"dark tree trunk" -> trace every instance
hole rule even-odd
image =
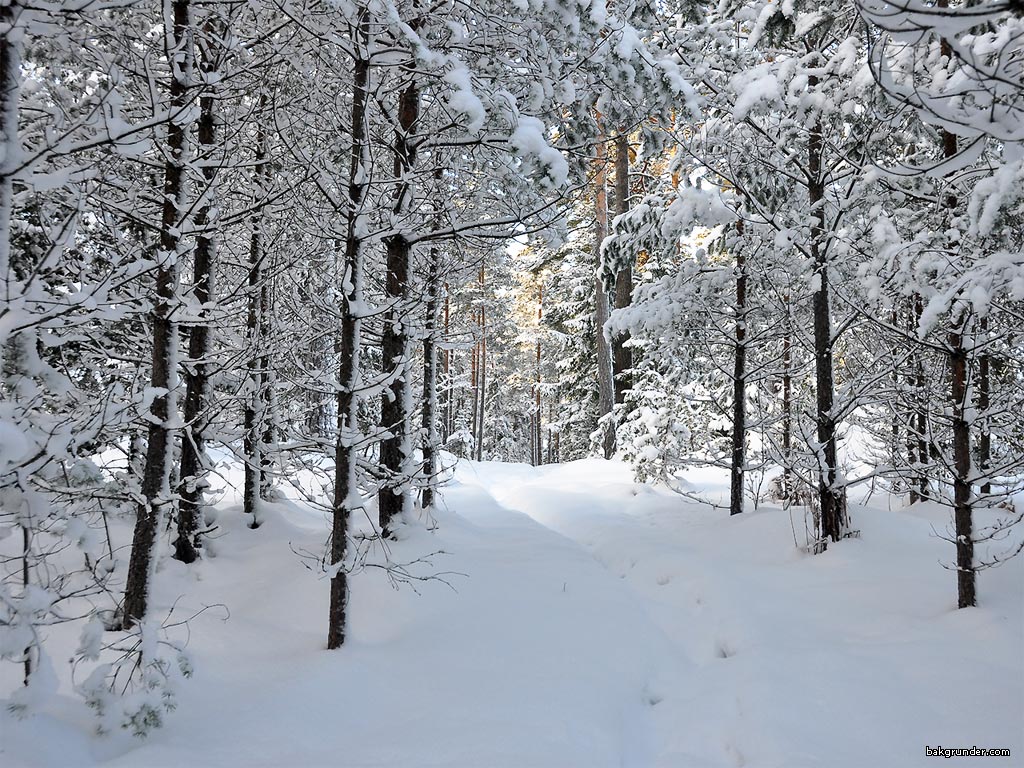
[[[600,247],[607,234],[608,216],[606,185],[606,153],[603,139],[599,139],[596,148],[594,252],[597,274],[595,281],[595,335],[598,381],[598,418],[605,420],[599,424],[602,436],[601,445],[604,458],[611,459],[615,449],[615,437],[614,428],[609,422],[614,403],[614,387],[610,346],[605,334],[605,325],[609,317],[610,306],[601,266]]]
[[[144,618],[148,607],[150,576],[155,567],[156,543],[165,510],[173,503],[170,485],[173,446],[176,429],[172,426],[176,405],[175,365],[177,356],[178,332],[174,317],[178,299],[178,260],[181,248],[182,218],[186,209],[185,154],[187,127],[176,119],[167,123],[166,161],[164,167],[163,199],[152,323],[153,344],[151,370],[151,387],[158,392],[151,403],[145,468],[141,486],[142,502],[138,505],[122,613],[122,628],[129,629]],[[170,4],[173,24],[169,34],[167,57],[174,65],[169,90],[169,106],[172,115],[179,116],[188,108],[188,90],[194,54],[189,0],[176,0]]]
[[[261,128],[257,135],[254,178],[255,193],[254,197],[255,209],[250,221],[251,230],[248,256],[247,295],[247,336],[249,355],[246,364],[249,388],[246,394],[243,416],[243,450],[245,458],[243,497],[243,512],[251,517],[250,527],[255,528],[260,524],[259,504],[264,494],[264,448],[265,390],[267,386],[266,358],[263,349],[267,342],[263,332],[266,326],[263,316],[266,310],[263,231],[264,215],[262,202],[268,192],[265,188],[269,173],[265,132]],[[261,93],[260,102],[261,108],[267,105],[267,95]]]
[[[11,223],[13,210],[13,165],[19,158],[20,143],[18,131],[21,82],[21,56],[16,35],[9,32],[23,12],[22,3],[16,0],[0,7],[0,28],[6,31],[0,36],[0,300],[7,301],[11,298],[9,281],[12,277],[11,248]],[[4,345],[0,345],[0,371],[7,370]]]
[[[734,354],[731,473],[730,478],[730,515],[742,514],[744,507],[744,484],[746,424],[745,397],[747,285],[748,278],[745,257],[740,242],[736,255],[736,316]],[[742,233],[742,220],[736,224],[738,232]]]
[[[31,570],[30,559],[31,551],[32,533],[27,525],[22,525],[22,556],[21,560],[22,574],[22,594],[27,594],[29,589]],[[28,686],[33,670],[32,647],[31,645],[24,649],[23,672],[23,685]],[[0,12],[0,20],[4,16]]]
[[[275,425],[273,408],[275,401],[275,370],[272,356],[273,342],[271,335],[273,310],[272,305],[272,292],[273,278],[264,271],[264,277],[260,290],[260,324],[259,335],[262,340],[262,352],[259,363],[259,367],[262,373],[262,385],[260,389],[260,423],[262,430],[260,437],[259,493],[260,499],[265,501],[270,499],[273,485],[273,463],[275,436]],[[318,422],[325,417],[319,416]],[[322,412],[326,410],[321,406]]]
[[[928,440],[928,393],[923,363],[919,355],[915,355],[913,382],[916,410],[911,419],[914,426],[912,438],[908,436],[908,458],[912,467],[912,473],[917,476],[911,478],[910,504],[929,499],[929,482],[928,467],[930,456]],[[923,310],[922,296],[915,293],[912,299],[913,316],[910,329],[911,333],[916,335]]]
[[[359,54],[354,62],[351,120],[351,152],[349,160],[349,204],[347,215],[344,268],[347,291],[341,306],[341,318],[337,404],[337,430],[335,440],[335,467],[329,564],[338,571],[331,578],[327,648],[339,648],[345,640],[348,585],[344,562],[346,556],[349,518],[353,509],[359,505],[355,473],[358,454],[358,400],[356,389],[358,383],[361,319],[356,309],[362,303],[362,238],[359,223],[366,193],[365,173],[361,173],[361,166],[368,164],[366,107],[370,72],[369,55],[370,19],[368,10],[362,9],[358,29]]]
[[[631,376],[632,360],[631,349],[626,345],[630,337],[627,331],[615,335],[612,339],[612,363],[614,386],[614,403],[618,405],[625,401],[625,394],[631,387]],[[623,215],[629,211],[629,143],[627,134],[621,133],[616,137],[615,148],[615,215]],[[632,300],[633,284],[633,258],[627,258],[616,273],[614,304],[615,309],[622,309],[630,306]]]
[[[437,347],[436,343],[440,271],[440,250],[435,246],[431,248],[427,280],[426,325],[423,343],[423,396],[421,425],[424,484],[421,495],[421,505],[424,510],[434,506],[435,480],[437,472],[438,433],[437,426]]]
[[[403,316],[406,309],[411,248],[407,238],[398,233],[387,240],[387,270],[386,293],[391,306],[385,317],[382,345],[383,372],[391,381],[381,400],[381,426],[389,435],[380,443],[380,460],[386,478],[378,494],[380,530],[385,538],[392,537],[394,520],[404,512],[406,499],[404,476],[408,470],[409,413],[407,392],[408,382],[408,353],[409,339]]]
[[[969,406],[967,380],[968,375],[967,352],[963,345],[963,335],[956,330],[948,334],[949,353],[951,368],[951,398],[953,409],[952,432],[954,460],[954,474],[953,481],[958,583],[958,606],[962,608],[976,605],[976,596],[974,558],[974,546],[972,526],[971,471],[971,452],[970,429],[966,416]]]
[[[216,297],[217,243],[212,228],[211,212],[215,210],[217,169],[213,162],[216,141],[217,121],[215,94],[206,91],[200,98],[200,113],[197,130],[200,156],[204,159],[203,172],[204,183],[203,202],[196,214],[195,222],[198,233],[193,260],[194,301],[200,306],[201,321],[188,329],[189,360],[184,369],[186,389],[184,408],[185,431],[182,443],[180,476],[181,481],[175,557],[185,563],[195,562],[201,544],[198,532],[203,522],[203,494],[206,487],[207,462],[205,452],[206,433],[210,404],[210,363],[212,326],[209,307]],[[205,44],[200,46],[201,56],[200,66],[204,73],[211,74],[217,70],[213,52],[210,47],[224,35],[216,27],[211,16],[204,25]]]
[[[385,291],[388,304],[382,335],[382,362],[384,375],[392,381],[382,397],[380,425],[389,435],[380,443],[380,460],[386,478],[378,493],[379,523],[382,536],[392,538],[394,520],[404,514],[408,495],[405,490],[411,459],[409,385],[409,361],[410,339],[406,321],[412,248],[408,238],[400,232],[388,237],[386,243],[386,280]],[[419,118],[420,92],[414,79],[403,90],[400,99],[394,149],[395,158],[394,173],[397,184],[395,195],[394,211],[399,221],[410,205],[411,186],[408,177],[415,163],[415,146],[409,138]]]
[[[477,422],[479,414],[478,402],[479,394],[479,341],[473,347],[471,354],[470,369],[472,390],[470,428],[474,444],[471,448],[469,458],[473,459],[476,455],[475,441],[477,440]],[[480,315],[478,309],[476,315],[476,319],[478,327]]]
[[[538,435],[539,431],[538,422],[538,416],[535,408],[529,415],[529,438],[530,450],[529,459],[531,466],[539,466],[542,462],[538,452]]]
[[[991,359],[988,351],[989,337],[988,331],[989,327],[987,318],[981,318],[979,325],[981,340],[982,352],[979,357],[978,404],[981,430],[978,441],[978,466],[979,474],[983,479],[980,491],[983,496],[991,493],[991,483],[989,477],[991,458],[991,434],[988,411],[991,404]]]
[[[970,320],[965,309],[947,336],[951,376],[950,398],[952,407],[953,479],[954,523],[955,528],[958,584],[958,608],[976,606],[976,576],[974,560],[971,448],[970,424],[968,420],[968,411],[971,407],[968,383],[969,368],[967,351],[964,346],[964,334]],[[950,159],[957,154],[957,136],[946,130],[942,130],[944,158]],[[946,205],[952,215],[959,201],[951,188],[946,198]],[[942,56],[952,56],[952,48],[944,38],[940,46]],[[942,8],[948,7],[948,0],[939,0],[937,5]]]
[[[894,404],[892,414],[890,426],[890,449],[891,463],[893,467],[898,467],[900,463],[900,456],[905,442],[902,436],[900,417],[898,410],[898,404]],[[894,393],[899,390],[901,373],[898,367],[894,365],[892,372],[892,385]],[[900,318],[898,307],[894,306],[890,313],[889,323],[894,329],[899,327]],[[905,488],[902,478],[898,478],[893,484],[892,491],[899,496],[904,492]]]
[[[828,261],[824,240],[826,228],[824,204],[824,186],[822,160],[824,146],[820,121],[812,127],[808,145],[809,200],[812,220],[809,246],[817,284],[813,294],[813,320],[815,359],[816,411],[819,475],[819,500],[822,541],[838,541],[844,534],[846,525],[845,492],[837,486],[838,477],[837,456],[837,433],[834,412],[833,346],[830,307]],[[817,78],[810,77],[811,88],[817,85]]]
[[[782,496],[787,501],[793,499],[792,442],[792,319],[789,294],[785,294],[784,299],[786,316],[784,322],[782,363],[783,367],[782,388],[782,443],[783,463]]]
[[[552,431],[549,434],[546,449],[546,463],[551,464],[555,462],[554,448],[556,432]],[[553,425],[555,420],[555,406],[553,402],[549,402],[549,425]]]
[[[475,443],[477,461],[482,461],[485,435],[486,395],[487,348],[487,336],[486,305],[482,303],[480,309],[480,329],[481,337],[478,358],[478,373],[479,379],[478,396],[475,402],[478,409],[475,419],[478,431]],[[482,290],[485,286],[485,271],[481,265],[480,279]]]
[[[442,445],[448,440],[453,429],[452,425],[453,407],[452,397],[451,366],[452,350],[446,346],[442,351],[442,363],[441,361],[443,387],[441,391],[442,399],[442,428],[440,437]],[[443,287],[444,293],[443,324],[443,339],[447,341],[450,337],[450,302],[449,287],[446,282]]]
[[[534,443],[532,453],[534,457],[534,465],[543,464],[542,441],[542,400],[541,396],[542,374],[541,366],[542,362],[542,345],[540,335],[541,323],[543,319],[543,282],[538,287],[538,307],[537,311],[538,329],[538,335],[536,343],[534,403],[534,418],[535,426],[533,439]]]
[[[23,10],[21,3],[13,2],[0,7],[0,26],[4,31],[0,36],[0,301],[6,302],[10,297],[10,280],[18,270],[11,260],[11,229],[13,198],[13,170],[11,166],[19,156],[20,143],[18,133],[20,88],[21,84],[21,57],[16,35],[11,33]],[[30,560],[32,533],[28,525],[22,525],[22,590],[24,595],[28,590],[31,573]],[[17,366],[16,338],[0,345],[0,375],[14,373]],[[32,646],[24,648],[23,671],[23,684],[28,686],[33,670]]]

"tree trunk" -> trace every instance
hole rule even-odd
[[[542,400],[541,396],[542,374],[541,366],[542,360],[542,346],[540,334],[540,329],[543,316],[543,282],[538,287],[538,304],[537,315],[538,327],[536,345],[534,402],[534,414],[535,428],[533,454],[535,458],[534,464],[539,465],[543,463],[542,444]]]
[[[951,376],[950,396],[952,411],[954,525],[956,537],[958,588],[958,608],[976,606],[976,576],[974,560],[973,517],[971,478],[972,471],[970,425],[967,414],[971,407],[968,379],[968,364],[967,351],[964,346],[964,337],[969,321],[967,310],[963,310],[947,337]],[[943,128],[942,133],[944,158],[953,158],[957,153],[958,137]],[[946,205],[952,216],[959,201],[951,187],[946,198]],[[941,39],[940,50],[943,56],[950,57],[953,51],[947,40]],[[948,7],[948,0],[938,0],[938,8]]]
[[[175,558],[185,563],[194,563],[201,545],[198,533],[202,525],[203,509],[203,494],[207,484],[205,477],[207,469],[205,449],[207,422],[211,396],[210,365],[212,322],[210,315],[210,303],[216,300],[217,243],[213,230],[217,196],[215,185],[217,169],[214,164],[217,119],[215,94],[208,91],[200,97],[200,113],[198,123],[199,156],[203,159],[203,201],[195,217],[197,234],[193,268],[194,300],[199,306],[202,320],[188,328],[189,362],[184,368],[186,390],[184,408],[185,429],[182,444],[180,477],[181,481]],[[217,29],[211,16],[203,26],[207,45],[201,46],[201,70],[211,76],[216,70],[217,64],[209,47],[223,37],[223,32]]]
[[[440,252],[436,245],[431,248],[427,280],[427,299],[425,308],[426,326],[423,343],[423,362],[422,445],[424,485],[421,496],[421,505],[423,509],[429,509],[434,505],[435,481],[437,469],[438,436],[437,423],[437,347],[436,343],[440,271]]]
[[[783,411],[782,420],[782,447],[783,459],[782,498],[788,501],[793,499],[792,440],[792,319],[789,293],[783,297],[785,308],[785,315],[783,333],[783,344],[782,363],[783,367],[782,388]]]
[[[21,57],[13,27],[23,11],[19,1],[0,6],[0,26],[4,31],[0,38],[0,143],[0,236],[0,301],[5,302],[11,300],[11,222],[13,210],[13,172],[21,153],[21,146],[18,130],[19,104],[21,85]],[[0,371],[5,370],[6,344],[0,344]]]
[[[471,406],[470,430],[474,442],[470,447],[470,452],[468,458],[473,459],[476,454],[475,442],[477,438],[477,421],[479,413],[478,405],[479,391],[479,375],[478,371],[479,363],[479,341],[472,347],[470,366],[470,378],[472,390]],[[479,309],[476,314],[478,328],[479,326]]]
[[[361,319],[358,309],[362,302],[363,280],[362,247],[362,217],[370,159],[367,143],[367,101],[370,71],[369,55],[370,29],[369,11],[364,8],[361,12],[358,30],[359,54],[354,62],[351,120],[351,150],[349,168],[349,206],[347,214],[344,267],[346,292],[341,308],[341,325],[337,404],[337,429],[335,441],[335,467],[331,538],[329,562],[336,571],[331,579],[327,648],[339,648],[345,640],[348,585],[344,564],[347,548],[348,525],[351,512],[362,504],[356,482],[359,427],[357,422]]]
[[[386,279],[385,292],[388,305],[382,336],[382,371],[391,382],[382,398],[380,427],[389,434],[380,444],[380,459],[385,478],[378,495],[380,534],[386,538],[393,538],[393,523],[406,510],[408,495],[406,487],[411,466],[409,368],[410,336],[406,321],[412,248],[409,239],[400,231],[388,237],[386,243]],[[397,185],[393,210],[399,220],[409,207],[412,191],[410,177],[415,161],[415,147],[409,138],[419,118],[420,100],[419,89],[414,79],[403,90],[400,99],[394,149],[394,173]]]
[[[382,336],[382,361],[384,375],[392,381],[383,394],[381,405],[381,428],[388,434],[380,443],[380,460],[386,478],[378,493],[379,523],[382,535],[386,538],[393,537],[393,521],[406,510],[406,474],[409,468],[409,432],[408,363],[409,337],[403,316],[406,311],[411,247],[405,235],[395,234],[387,240],[387,269],[386,292],[390,307],[386,314]]]
[[[262,432],[260,436],[259,497],[263,502],[271,499],[273,484],[273,465],[275,453],[274,449],[276,430],[274,415],[276,377],[273,357],[272,320],[273,322],[272,291],[273,283],[272,256],[268,255],[271,265],[270,275],[264,268],[264,277],[260,290],[260,337],[263,341],[259,366],[262,373],[262,385],[259,393],[261,400],[259,407]],[[326,410],[321,402],[321,414],[325,414]],[[318,422],[324,419],[325,415],[318,415]]]
[[[30,583],[31,568],[30,561],[32,538],[32,533],[28,525],[23,524],[21,528],[22,532],[22,556],[21,560],[22,576],[22,595],[27,595]],[[33,672],[32,644],[24,649],[23,670],[23,685],[28,686]]]
[[[263,440],[264,433],[265,401],[263,393],[267,385],[267,374],[263,349],[268,340],[264,336],[265,289],[263,229],[264,214],[262,201],[267,192],[265,188],[269,172],[266,135],[261,126],[258,130],[254,166],[254,211],[250,221],[251,228],[248,258],[247,293],[247,341],[250,348],[246,364],[249,386],[246,392],[243,419],[244,486],[243,491],[243,512],[251,517],[250,527],[257,528],[260,523],[260,501],[263,496],[264,449]],[[260,95],[261,112],[268,102],[265,94]]]
[[[609,423],[614,403],[614,387],[610,346],[605,334],[605,325],[609,316],[609,301],[602,274],[600,248],[607,234],[608,216],[606,185],[606,161],[605,144],[602,136],[596,145],[595,202],[594,252],[597,272],[595,283],[595,334],[598,380],[598,413],[601,442],[602,452],[605,459],[611,459],[615,449],[615,436],[613,426]]]
[[[4,30],[0,37],[0,303],[6,304],[11,298],[11,280],[14,275],[11,262],[11,225],[13,210],[13,171],[21,153],[21,144],[18,132],[19,104],[21,85],[21,57],[17,41],[20,36],[14,29],[17,20],[24,11],[19,2],[12,2],[0,7],[0,27]],[[23,519],[22,524],[22,595],[27,593],[31,575],[30,558],[33,532]],[[3,338],[0,342],[0,375],[5,374],[16,365],[16,360],[7,358],[8,347],[14,347],[15,339]],[[24,649],[23,670],[23,683],[28,686],[33,670],[32,651],[31,646]]]
[[[991,358],[988,352],[989,338],[988,317],[980,319],[979,328],[981,336],[981,346],[983,351],[979,357],[978,406],[981,428],[978,441],[978,473],[983,479],[980,491],[983,496],[991,493],[991,484],[989,476],[991,460],[991,431],[988,413],[991,403]]]
[[[555,462],[554,453],[555,432],[549,431],[549,434],[546,449],[546,463],[551,464]],[[554,424],[555,418],[555,407],[553,402],[549,402],[549,425]]]
[[[898,400],[893,403],[889,434],[891,463],[894,468],[899,466],[901,452],[905,442],[902,435],[900,416],[898,409],[899,405]],[[898,366],[894,365],[891,373],[893,392],[899,392],[901,373]],[[898,305],[894,305],[890,312],[889,323],[894,329],[899,327],[900,317]],[[897,477],[890,490],[896,495],[901,496],[905,489],[903,478]]]
[[[476,438],[476,460],[482,462],[485,434],[486,394],[487,342],[486,306],[481,302],[480,313],[480,328],[481,338],[479,347],[478,364],[479,387],[476,403],[478,410],[475,418],[478,431]],[[485,270],[481,264],[480,275],[481,288],[485,288]]]
[[[612,364],[614,388],[614,403],[618,405],[624,402],[626,393],[631,387],[631,377],[632,359],[631,350],[626,344],[630,339],[629,333],[624,331],[612,337]],[[620,132],[615,141],[615,212],[618,217],[629,211],[629,143],[627,134]],[[614,298],[614,309],[622,309],[630,306],[632,300],[633,284],[633,258],[625,258],[616,275]]]
[[[914,369],[913,384],[916,410],[911,419],[914,426],[912,439],[908,437],[908,457],[916,477],[916,489],[914,484],[915,478],[911,480],[910,504],[929,499],[929,479],[927,471],[930,455],[928,445],[928,408],[927,385],[923,364],[919,355],[914,355]],[[915,293],[912,298],[913,317],[910,330],[912,334],[916,334],[923,311],[923,302],[920,294]]]
[[[736,306],[733,383],[732,443],[730,485],[730,515],[742,514],[744,507],[744,486],[746,415],[745,409],[746,399],[746,382],[745,378],[746,354],[747,273],[745,255],[742,250],[742,244],[738,243],[736,258]],[[739,221],[736,228],[740,234],[743,230],[743,222]]]
[[[452,432],[453,389],[451,378],[451,362],[452,350],[445,346],[442,352],[442,374],[443,388],[441,392],[442,398],[442,429],[440,439],[442,445],[446,443]],[[450,298],[449,287],[446,282],[443,287],[444,292],[443,327],[443,333],[442,337],[446,342],[450,337]]]
[[[152,324],[153,343],[150,387],[157,392],[151,403],[146,461],[141,488],[143,501],[138,505],[122,613],[123,629],[129,629],[144,618],[147,610],[151,577],[156,565],[158,536],[166,508],[173,502],[170,484],[177,405],[176,374],[178,331],[173,315],[178,303],[178,262],[183,246],[181,232],[188,205],[186,201],[187,185],[185,174],[188,127],[179,121],[187,109],[194,54],[189,0],[173,0],[168,16],[174,20],[166,35],[167,58],[172,64],[169,107],[174,118],[167,125],[167,159],[164,166],[163,198]]]
[[[948,335],[949,354],[951,367],[951,398],[953,409],[952,432],[954,460],[953,488],[954,492],[954,516],[956,539],[958,586],[958,607],[962,608],[976,605],[976,596],[972,523],[970,426],[966,415],[969,407],[967,377],[967,352],[963,345],[963,334],[958,331],[951,331]]]
[[[824,240],[825,236],[824,181],[822,177],[823,140],[820,121],[812,127],[808,143],[809,199],[812,221],[809,247],[813,263],[816,285],[813,295],[813,319],[815,358],[816,408],[819,478],[819,499],[822,541],[837,541],[844,535],[846,526],[845,492],[836,485],[838,481],[836,424],[834,414],[833,344],[830,311],[828,261]],[[808,82],[813,89],[817,84],[817,78],[812,76]]]

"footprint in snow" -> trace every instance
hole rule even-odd
[[[736,650],[728,643],[720,640],[717,644],[715,654],[717,658],[726,659],[736,655]]]

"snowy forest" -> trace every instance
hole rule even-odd
[[[1024,54],[1022,0],[0,0],[0,766],[25,767],[360,768],[895,768],[942,763],[1019,766],[1024,758]]]

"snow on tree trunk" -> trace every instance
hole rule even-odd
[[[265,130],[261,126],[257,132],[254,165],[254,211],[250,219],[251,230],[248,253],[246,338],[249,349],[245,367],[248,383],[243,411],[243,444],[244,462],[243,512],[251,517],[250,526],[256,528],[260,523],[259,503],[263,495],[264,479],[264,441],[265,399],[263,393],[267,385],[266,359],[263,350],[268,341],[263,333],[266,323],[263,316],[266,311],[264,262],[265,254],[263,229],[265,212],[262,200],[265,195],[269,171]],[[265,93],[260,95],[261,114],[268,102]]]
[[[844,535],[846,524],[846,506],[844,490],[838,486],[837,432],[834,412],[833,343],[830,309],[828,257],[824,243],[826,227],[822,159],[824,148],[821,123],[817,121],[812,127],[808,144],[808,194],[812,220],[809,245],[814,269],[813,304],[813,327],[814,333],[818,472],[819,476],[818,486],[821,521],[821,540],[837,541]],[[817,86],[817,78],[812,76],[809,80],[811,87]]]
[[[485,266],[481,264],[479,275],[481,291],[481,304],[479,312],[479,325],[480,339],[477,360],[477,371],[478,383],[474,400],[474,422],[476,426],[475,443],[476,460],[482,462],[485,432],[486,396],[487,346],[487,328],[486,305],[483,298],[486,285],[486,277]]]
[[[978,406],[981,423],[981,429],[978,440],[977,463],[980,475],[986,478],[980,488],[980,492],[983,496],[991,493],[992,488],[990,480],[992,434],[988,419],[988,412],[991,406],[991,356],[987,351],[978,356]],[[979,332],[982,338],[980,346],[985,347],[989,342],[989,328],[988,317],[983,317],[979,323]]]
[[[735,340],[734,338],[732,425],[730,478],[730,515],[742,514],[744,507],[744,480],[746,421],[746,357],[747,283],[748,278],[743,243],[738,240],[736,258]],[[737,231],[742,234],[743,224],[742,220],[737,222]]]
[[[628,330],[614,334],[612,341],[612,360],[614,391],[614,404],[619,405],[625,401],[625,394],[631,388],[630,371],[632,367],[632,350],[626,345],[629,340]],[[630,153],[628,134],[620,131],[615,142],[615,212],[618,217],[629,212],[629,191]],[[614,296],[614,309],[623,309],[631,305],[633,290],[633,258],[631,253],[623,253],[619,256],[623,261],[616,274]]]
[[[194,53],[190,0],[174,0],[164,18],[172,20],[171,28],[165,32],[168,61],[171,68],[169,92],[170,121],[167,126],[161,221],[152,324],[153,343],[147,453],[141,488],[143,501],[138,505],[122,613],[123,628],[129,629],[146,616],[150,587],[158,556],[157,543],[165,513],[173,503],[171,481],[174,440],[179,428],[176,397],[177,385],[178,330],[174,315],[178,305],[178,263],[184,249],[182,230],[189,207],[187,200],[188,186],[185,171],[187,165],[189,93]]]
[[[391,381],[382,398],[380,425],[387,435],[380,443],[380,461],[385,477],[378,494],[379,524],[382,537],[393,537],[393,522],[406,511],[408,497],[407,486],[412,457],[410,434],[411,402],[410,389],[410,338],[407,320],[412,243],[404,233],[397,232],[386,239],[386,277],[385,292],[388,305],[382,333],[382,358],[383,374]],[[420,94],[418,84],[413,80],[407,84],[400,96],[394,147],[394,168],[397,185],[393,210],[397,222],[408,209],[412,192],[411,177],[415,161],[415,146],[409,139],[419,118]]]
[[[788,293],[783,296],[785,312],[782,348],[782,451],[783,463],[782,486],[782,498],[787,501],[793,500],[794,491],[792,461],[792,388],[793,380],[792,367],[793,343],[792,310]]]
[[[908,459],[912,474],[909,500],[911,504],[929,499],[929,482],[927,468],[930,458],[928,438],[928,393],[923,362],[919,351],[913,355],[913,372],[911,384],[917,411],[911,414],[909,422],[913,427],[908,434]],[[913,315],[909,330],[915,335],[920,324],[923,311],[923,303],[921,295],[915,292],[912,298]]]
[[[442,351],[442,374],[443,388],[441,392],[442,399],[440,444],[446,443],[453,430],[453,417],[454,413],[453,402],[453,384],[451,379],[452,369],[452,350],[446,345]],[[450,337],[450,290],[448,282],[443,285],[444,294],[443,325],[442,338],[447,342]]]
[[[605,333],[605,325],[609,317],[610,306],[600,263],[600,248],[607,234],[608,223],[607,218],[608,214],[606,184],[606,153],[604,139],[599,139],[596,145],[596,170],[594,179],[595,199],[594,251],[597,273],[595,280],[595,335],[598,381],[598,428],[601,433],[601,449],[605,459],[611,459],[615,448],[614,428],[610,421],[614,403],[614,387],[610,346]]]
[[[532,436],[532,448],[531,452],[534,466],[543,464],[542,441],[542,409],[541,396],[542,374],[542,345],[540,333],[541,323],[543,319],[543,280],[541,279],[538,288],[538,306],[537,313],[538,331],[536,343],[534,402],[534,411],[533,416],[534,428]]]
[[[423,343],[423,394],[421,427],[422,431],[422,468],[424,480],[421,498],[421,505],[424,510],[433,507],[437,469],[437,454],[439,446],[437,424],[437,335],[440,268],[440,249],[434,244],[430,251],[426,289],[427,293],[425,309],[426,325]]]
[[[334,493],[332,507],[332,524],[329,563],[336,570],[331,579],[327,648],[339,648],[345,640],[348,593],[347,575],[344,566],[347,549],[348,527],[352,511],[362,507],[356,476],[360,436],[358,420],[361,336],[363,293],[363,243],[366,225],[364,207],[371,160],[367,138],[367,100],[370,76],[370,13],[364,7],[360,13],[356,35],[357,53],[353,68],[353,98],[351,110],[351,145],[348,175],[348,207],[345,242],[344,285],[345,294],[341,309],[341,330],[337,398],[337,431],[335,442]]]
[[[20,145],[18,130],[18,108],[21,85],[21,59],[12,29],[17,17],[23,11],[19,3],[14,2],[0,7],[0,26],[3,30],[0,40],[0,143],[0,225],[0,279],[3,283],[0,299],[7,303],[11,298],[11,225],[13,198],[13,171],[19,159]],[[4,368],[6,345],[0,345],[0,371]]]
[[[211,337],[213,330],[210,303],[216,301],[217,244],[216,233],[217,191],[215,185],[217,170],[213,153],[217,137],[217,101],[215,93],[208,91],[200,97],[200,113],[197,130],[204,185],[201,204],[195,218],[197,235],[193,258],[194,300],[202,319],[188,328],[188,363],[183,367],[186,390],[184,408],[185,429],[181,455],[181,485],[175,557],[185,563],[192,563],[197,557],[200,544],[198,533],[202,525],[203,497],[207,467],[205,448],[208,413],[211,395],[210,369]],[[207,81],[211,80],[216,70],[215,54],[210,48],[214,40],[224,37],[211,16],[203,26],[206,44],[201,47],[201,68]]]

